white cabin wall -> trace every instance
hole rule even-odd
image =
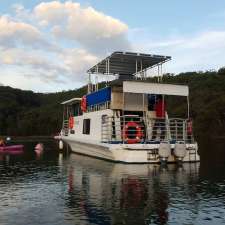
[[[75,133],[73,134],[69,134],[70,137],[79,138],[80,140],[84,140],[101,141],[101,135],[102,123],[101,125],[102,119],[102,115],[114,116],[113,115],[113,110],[109,109],[107,109],[105,110],[97,111],[85,113],[81,116],[74,117],[74,127]],[[90,134],[83,134],[83,120],[85,119],[89,119],[91,120],[90,125]]]

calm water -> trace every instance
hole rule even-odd
[[[29,142],[23,155],[12,156],[0,155],[0,225],[51,224],[55,225],[86,224],[119,224],[198,224],[225,224],[225,169],[224,144],[220,145],[216,148],[207,144],[208,154],[202,154],[203,162],[199,164],[185,164],[181,167],[174,165],[164,167],[148,165],[127,165],[115,164],[73,154],[59,153],[54,142],[44,142],[46,149],[43,155],[36,155],[33,149],[37,142]],[[214,158],[208,156],[212,152],[216,154]]]

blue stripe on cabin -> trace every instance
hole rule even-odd
[[[100,104],[104,103],[108,101],[111,101],[111,87],[106,87],[108,88],[104,88],[92,93],[86,95],[87,102],[87,106],[96,105],[96,104]]]

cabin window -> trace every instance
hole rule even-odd
[[[107,122],[107,116],[109,115],[102,115],[102,124],[106,124]]]
[[[83,134],[90,134],[90,119],[84,119],[83,122]]]

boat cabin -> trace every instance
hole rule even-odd
[[[73,136],[78,139],[111,144],[118,143],[124,144],[155,143],[165,141],[174,142],[178,141],[193,142],[192,127],[192,123],[189,117],[189,91],[188,86],[167,84],[161,83],[162,65],[172,57],[167,56],[163,56],[121,52],[114,52],[113,54],[88,70],[89,78],[88,90],[86,95],[81,98],[74,98],[63,102],[64,108],[63,127],[62,131],[65,136]],[[186,102],[186,118],[170,118],[167,108],[167,100],[168,96],[180,96],[184,98]],[[149,82],[148,77],[150,76],[148,70],[157,68],[157,78],[155,83]],[[109,81],[99,81],[98,75],[109,77],[113,77],[116,79]]]

